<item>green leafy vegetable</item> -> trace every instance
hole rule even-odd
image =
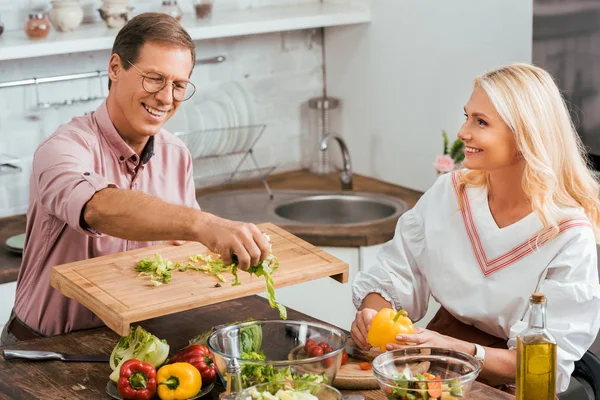
[[[279,263],[276,257],[270,252],[266,259],[260,263],[249,268],[247,272],[251,274],[255,274],[257,277],[264,276],[268,295],[268,300],[271,308],[277,308],[279,311],[281,319],[286,320],[287,318],[287,311],[284,305],[276,302],[274,290],[274,282],[272,276],[273,272],[275,272],[279,266]]]
[[[156,337],[145,330],[140,326],[135,327],[131,326],[129,335],[121,337],[118,343],[112,351],[109,361],[110,366],[113,370],[109,378],[114,382],[118,382],[121,365],[126,361],[130,359],[136,359],[141,361],[150,363],[156,367],[162,365],[168,357],[170,347],[165,340],[161,340]]]
[[[252,324],[254,325],[245,326],[240,329],[240,351],[243,353],[262,353],[261,349],[263,336],[262,327],[260,324]]]
[[[148,275],[153,285],[158,286],[164,283],[169,283],[171,279],[171,270],[179,267],[179,264],[176,264],[169,260],[163,258],[159,253],[154,254],[155,260],[153,261],[146,258],[142,259],[136,267],[136,271],[140,272],[140,275]]]
[[[287,309],[281,304],[276,302],[274,290],[274,283],[272,275],[279,267],[279,262],[277,258],[272,252],[272,245],[265,260],[249,268],[247,272],[258,277],[264,276],[266,283],[266,287],[268,295],[268,300],[271,307],[279,310],[280,316],[283,320],[287,319]],[[230,271],[234,277],[233,287],[240,284],[237,272],[238,259],[234,257],[234,262],[230,265],[226,266],[220,256],[213,260],[211,256],[199,255],[189,257],[192,262],[199,260],[205,261],[207,265],[204,267],[196,267],[203,272],[214,274],[224,282],[224,278],[220,274],[224,271]],[[266,233],[264,235],[270,243],[270,238]]]
[[[285,381],[296,381],[300,380],[315,383],[322,383],[327,382],[327,378],[324,372],[320,374],[312,374],[308,373],[300,375],[296,374],[292,374],[291,366],[277,368],[272,365],[267,365],[260,363],[254,363],[244,360],[252,360],[263,361],[265,358],[264,353],[241,353],[243,361],[242,365],[241,374],[242,385],[244,388],[266,382]]]

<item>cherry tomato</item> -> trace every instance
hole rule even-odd
[[[367,362],[360,362],[359,365],[360,369],[363,370],[368,370],[372,368],[371,363]]]
[[[345,365],[347,363],[348,359],[348,355],[346,351],[344,350],[342,357],[341,365]]]
[[[313,357],[317,357],[323,355],[323,350],[321,347],[317,346],[313,346],[310,350],[309,355],[311,355]]]
[[[327,368],[331,367],[333,365],[334,357],[331,357],[324,360],[323,361],[324,366]]]
[[[307,339],[304,346],[304,349],[306,353],[309,353],[309,349],[314,346],[316,346],[316,342],[312,339]]]

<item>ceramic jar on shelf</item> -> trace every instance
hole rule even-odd
[[[194,5],[196,17],[198,19],[207,19],[211,17],[212,13],[213,6],[214,0],[194,0]]]
[[[159,12],[165,13],[171,16],[177,20],[177,21],[181,21],[182,17],[182,11],[178,4],[176,0],[163,0],[161,8],[160,7]]]
[[[36,40],[43,39],[47,37],[51,29],[49,20],[43,12],[39,11],[35,11],[30,13],[24,29],[26,34],[29,39]]]
[[[62,32],[75,30],[80,25],[83,20],[84,14],[83,9],[78,0],[51,0],[52,8],[49,14],[49,17],[56,30]]]
[[[129,7],[128,0],[103,0],[101,8],[98,10],[102,19],[103,19],[108,28],[121,28],[128,22],[131,17],[131,13],[132,7]]]

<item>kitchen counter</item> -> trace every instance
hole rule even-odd
[[[8,251],[5,246],[6,240],[11,237],[25,232],[26,223],[26,219],[25,215],[18,215],[0,219],[0,284],[10,282],[16,281],[21,263],[21,255]]]
[[[34,362],[21,360],[5,361],[0,355],[0,398],[8,400],[19,399],[112,399],[105,391],[111,369],[107,363],[62,362],[58,361]],[[149,320],[139,324],[161,339],[166,339],[171,347],[171,355],[185,346],[190,338],[217,325],[252,317],[256,319],[278,319],[278,311],[270,308],[266,299],[256,296],[243,298]],[[80,354],[110,354],[119,339],[118,335],[105,327],[19,343],[9,348],[16,349],[41,350]],[[510,400],[515,398],[476,381],[468,398],[472,400]],[[343,391],[344,394],[358,393],[363,395],[366,400],[387,400],[381,390],[369,390],[365,391]],[[293,310],[288,309],[289,320],[316,320]],[[217,385],[203,400],[218,400],[218,394],[224,390],[222,386]]]
[[[280,226],[314,245],[323,246],[356,247],[373,245],[383,243],[392,239],[397,219],[393,219],[357,226],[313,225],[282,225]],[[301,170],[273,175],[268,177],[268,183],[273,190],[297,190],[340,191],[340,185],[337,173],[333,173],[326,175],[315,175],[305,170]],[[25,215],[18,215],[0,219],[0,284],[16,281],[22,257],[6,250],[4,243],[10,237],[24,232],[26,222]],[[354,174],[354,191],[361,191],[386,194],[403,200],[412,208],[423,193],[370,178]],[[228,190],[243,189],[265,189],[261,181],[255,182],[241,182],[236,184],[200,189],[196,191],[197,196]]]

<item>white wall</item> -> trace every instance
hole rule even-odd
[[[347,140],[353,160],[354,170],[358,173],[419,190],[426,190],[433,182],[436,176],[432,164],[436,155],[442,152],[441,130],[445,128],[453,140],[463,120],[463,107],[471,92],[473,78],[489,69],[506,63],[531,61],[532,26],[532,0],[498,0],[492,1],[470,0],[445,1],[423,0],[372,0],[372,23],[368,25],[328,28],[325,37],[326,82],[328,95],[339,97],[343,100],[343,136]]]
[[[261,165],[276,165],[278,171],[297,169],[301,164],[301,106],[310,98],[321,94],[323,86],[321,34],[317,29],[208,40],[196,41],[197,58],[225,55],[227,59],[223,64],[196,66],[191,79],[199,89],[194,99],[215,93],[219,84],[236,80],[249,92],[257,114],[257,121],[268,126],[254,151]],[[0,176],[0,217],[25,212],[28,201],[28,180],[33,152],[41,140],[53,132],[58,124],[67,122],[73,117],[95,109],[101,101],[37,111],[33,86],[0,89],[0,153],[7,153],[21,158],[24,171],[16,175]],[[110,51],[89,52],[18,60],[0,61],[0,82],[39,77],[99,70],[106,70]],[[101,82],[95,79],[40,85],[41,101],[61,101],[71,98],[79,98],[106,94],[106,78]],[[8,29],[21,29],[22,16],[33,3],[50,3],[42,0],[19,0],[17,9],[14,1],[0,0],[0,14]],[[320,0],[217,0],[214,13],[221,9],[257,7],[267,5],[315,2]],[[134,13],[159,9],[161,1],[129,1],[135,6]],[[85,1],[89,19],[95,18],[100,1]],[[185,12],[193,13],[191,0],[179,1]],[[32,116],[40,120],[31,120]]]

